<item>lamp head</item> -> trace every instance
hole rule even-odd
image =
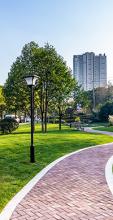
[[[36,82],[38,78],[36,75],[32,75],[30,76],[31,75],[27,76],[26,75],[25,80],[28,86],[35,86]]]

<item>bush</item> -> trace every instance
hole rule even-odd
[[[6,118],[0,121],[0,131],[4,134],[9,133],[13,133],[11,132],[15,130],[19,127],[19,123],[13,118]]]
[[[109,115],[109,126],[113,126],[113,115]]]
[[[107,102],[100,108],[99,117],[102,122],[104,122],[108,121],[109,115],[113,115],[113,102]]]

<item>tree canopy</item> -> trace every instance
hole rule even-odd
[[[45,47],[40,47],[34,42],[30,42],[23,47],[21,54],[16,60],[13,64],[8,75],[8,78],[5,84],[4,88],[4,92],[6,99],[6,101],[9,111],[17,113],[18,112],[23,112],[28,115],[29,109],[29,100],[30,92],[25,82],[24,77],[28,75],[34,74],[38,76],[38,81],[37,85],[35,89],[35,107],[40,109],[42,120],[42,128],[44,131],[44,123],[45,125],[45,131],[47,128],[47,117],[48,109],[53,102],[58,108],[64,105],[65,100],[68,99],[73,90],[74,82],[72,78],[71,72],[63,58],[57,52],[54,47],[48,44],[48,43],[43,46]]]

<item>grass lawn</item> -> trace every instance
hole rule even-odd
[[[65,126],[62,127],[62,131],[58,131],[58,125],[49,125],[49,130],[47,134],[43,134],[39,131],[41,130],[40,125],[36,125],[35,136],[36,162],[37,163],[31,164],[29,161],[30,129],[28,124],[24,125],[21,125],[15,133],[8,135],[0,135],[0,211],[4,207],[11,198],[36,174],[41,170],[48,164],[58,158],[66,154],[79,149],[94,145],[107,143],[113,141],[112,137],[104,135],[96,134],[90,134],[78,131],[73,130]]]
[[[103,131],[113,132],[113,126],[108,126],[110,127],[106,126],[101,126],[103,127],[99,126],[101,127],[96,127],[93,129]]]
[[[90,127],[97,127],[100,126],[98,127],[103,126],[101,127],[106,126],[109,124],[106,122],[98,122],[96,123],[91,123],[87,126]]]

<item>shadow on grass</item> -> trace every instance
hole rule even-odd
[[[89,133],[84,131],[82,131],[75,129],[69,128],[71,129],[67,128],[66,129],[58,130],[54,129],[53,131],[52,129],[47,131],[48,132],[42,132],[41,130],[37,130],[34,132],[34,136],[36,134],[46,135],[51,134],[59,134],[57,135],[66,134],[75,133],[82,134],[86,134],[87,133],[88,135],[92,135],[93,134],[98,136],[99,135],[101,134],[97,133]],[[32,131],[28,131],[24,130],[26,131],[16,131],[10,134],[4,134],[0,133],[0,136],[14,135],[15,137],[15,135],[24,134],[29,134],[30,136],[31,132]]]
[[[75,132],[81,132],[79,130],[73,129],[65,128],[61,130],[57,129],[51,129],[46,132],[42,132],[41,130],[35,130],[34,134],[38,134],[36,133],[41,134],[60,134],[64,133],[62,134],[67,133],[65,134]],[[12,132],[11,135],[23,134],[30,134],[31,133],[30,129],[29,131],[24,130],[26,131],[18,131]],[[10,134],[4,134],[0,133],[0,137],[2,135],[10,135]]]

